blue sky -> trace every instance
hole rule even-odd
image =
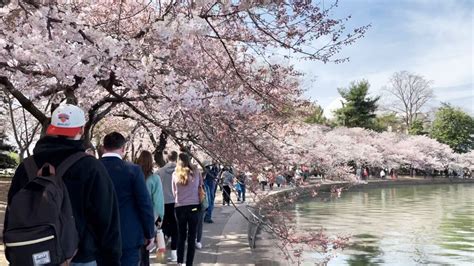
[[[436,107],[441,102],[448,102],[474,114],[473,47],[473,13],[474,1],[464,0],[340,0],[339,7],[334,10],[334,16],[341,17],[351,14],[352,18],[347,25],[351,27],[372,24],[365,37],[353,45],[344,49],[341,53],[340,57],[350,57],[350,62],[342,64],[325,64],[318,62],[310,62],[300,61],[295,63],[298,69],[304,72],[303,85],[307,91],[306,95],[320,104],[327,109],[331,109],[337,106],[339,102],[337,88],[342,87],[347,87],[351,81],[363,79],[367,79],[371,85],[371,95],[381,95],[380,90],[387,84],[390,77],[394,72],[405,70],[418,74],[433,82],[432,86],[436,96],[436,100],[432,102],[428,108]],[[327,7],[332,0],[324,0]]]

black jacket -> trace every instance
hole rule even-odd
[[[120,265],[121,249],[121,239],[118,204],[113,184],[106,170],[100,161],[90,156],[81,159],[64,174],[63,179],[68,190],[80,240],[78,251],[72,262],[87,262],[95,260],[101,265]],[[36,164],[40,167],[47,162],[56,167],[66,158],[73,153],[84,150],[83,141],[51,137],[43,137],[36,145],[34,149],[34,157]],[[13,197],[27,182],[28,178],[24,167],[22,163],[15,172],[8,195],[8,203],[10,203]]]

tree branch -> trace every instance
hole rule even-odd
[[[1,85],[12,95],[17,99],[24,109],[25,109],[35,117],[42,125],[42,126],[46,126],[49,122],[49,118],[41,111],[35,106],[33,102],[24,96],[19,90],[14,87],[12,83],[8,80],[8,78],[4,76],[0,76],[0,85]]]

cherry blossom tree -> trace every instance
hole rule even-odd
[[[86,141],[93,138],[95,125],[107,117],[127,115],[137,126],[136,135],[145,138],[145,131],[159,154],[168,140],[185,149],[192,147],[207,156],[237,167],[241,170],[255,170],[267,165],[282,165],[307,160],[312,163],[311,152],[288,148],[285,138],[295,133],[293,118],[299,107],[305,104],[298,81],[301,75],[291,65],[283,64],[274,55],[283,50],[291,57],[306,60],[341,63],[348,59],[337,57],[340,50],[363,36],[368,26],[348,30],[344,25],[349,18],[331,18],[331,11],[337,7],[337,0],[325,10],[315,2],[299,0],[277,1],[210,1],[165,1],[133,2],[121,1],[92,3],[26,0],[14,0],[0,10],[0,86],[8,93],[45,128],[49,121],[50,110],[43,110],[40,103],[52,98],[54,104],[66,102],[80,105],[87,112]],[[331,145],[314,147],[321,158],[316,161],[324,165],[331,176],[341,177],[348,172],[342,159],[343,149],[336,150],[338,157],[332,158],[324,153],[331,151]]]
[[[433,170],[444,170],[458,163],[469,164],[469,156],[464,157],[457,154],[447,145],[425,136],[413,136],[404,134],[387,132],[378,133],[374,131],[358,128],[346,128],[342,127],[333,129],[316,125],[300,124],[295,132],[286,139],[287,154],[294,155],[286,158],[290,163],[300,160],[301,163],[320,166],[327,172],[330,178],[344,178],[351,180],[355,179],[352,174],[355,170],[348,166],[352,163],[378,168],[411,168],[429,172]],[[299,157],[304,157],[303,161]],[[305,156],[296,156],[301,154]]]
[[[336,7],[337,2],[327,10],[307,1],[238,1],[234,2],[204,1],[187,2],[177,1],[165,1],[142,3],[119,3],[111,10],[109,5],[102,3],[89,5],[79,3],[63,4],[52,1],[46,4],[30,0],[13,2],[3,9],[0,47],[0,84],[44,126],[48,121],[48,115],[36,106],[36,102],[52,95],[58,95],[58,100],[78,104],[87,110],[89,118],[85,133],[89,139],[94,123],[115,112],[129,112],[180,144],[191,142],[203,149],[211,156],[237,163],[235,158],[249,158],[269,154],[259,138],[285,121],[289,110],[302,103],[300,96],[302,92],[297,83],[298,74],[292,67],[270,62],[276,49],[287,49],[293,55],[303,59],[327,62],[345,62],[345,58],[335,58],[342,47],[351,44],[366,33],[366,26],[348,32],[343,25],[346,20],[329,18],[330,10]],[[232,148],[224,143],[241,143],[241,149]],[[324,45],[312,47],[320,41],[326,41]],[[275,157],[265,155],[266,163]],[[247,166],[255,163],[242,162]]]

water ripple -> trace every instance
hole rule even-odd
[[[377,189],[371,189],[366,191],[348,192],[338,199],[325,200],[311,199],[303,200],[296,205],[293,212],[297,226],[300,230],[316,230],[324,226],[328,233],[336,235],[345,234],[352,235],[350,246],[331,261],[328,265],[417,265],[421,264],[434,265],[467,265],[474,260],[474,184],[456,184],[454,185],[434,185]],[[309,258],[314,258],[316,254],[305,254]]]

